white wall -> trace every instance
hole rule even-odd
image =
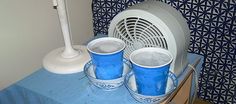
[[[60,47],[64,46],[58,18],[56,10],[52,8],[52,0],[0,0],[0,90],[21,79],[42,67],[42,60],[45,55],[52,50]],[[85,42],[92,37],[92,23],[91,4],[91,0],[67,0],[69,9],[70,19],[74,44],[80,44]]]

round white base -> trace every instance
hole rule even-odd
[[[70,74],[79,72],[83,71],[84,64],[85,65],[90,59],[89,52],[88,54],[87,50],[86,46],[84,46],[76,45],[72,47],[79,52],[79,55],[72,58],[63,58],[62,55],[61,55],[64,50],[64,47],[56,49],[52,51],[45,56],[43,60],[43,65],[45,69],[53,73],[60,74]]]

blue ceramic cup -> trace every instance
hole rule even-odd
[[[168,74],[171,62],[172,62],[173,58],[171,54],[168,50],[162,48],[150,47],[148,48],[143,48],[133,51],[130,55],[130,59],[134,73],[136,83],[138,92],[139,94],[153,96],[165,94],[168,76]]]
[[[96,78],[98,79],[107,80],[115,79],[121,77],[123,72],[123,52],[125,48],[125,42],[120,39],[109,37],[105,37],[103,38],[99,38],[92,41],[88,43],[87,48],[89,52],[94,68]]]

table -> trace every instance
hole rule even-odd
[[[0,104],[141,104],[131,97],[127,89],[123,86],[114,91],[104,91],[90,84],[86,76],[81,72],[73,74],[65,75],[54,74],[49,72],[42,68],[28,76],[12,85],[7,88],[0,91]],[[201,59],[200,63],[196,67],[197,70],[200,71],[203,60],[203,56],[191,53],[188,53],[188,60],[190,64],[195,62],[199,58]],[[186,68],[179,78],[178,77],[179,83],[183,81],[190,69]]]

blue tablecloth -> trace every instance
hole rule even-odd
[[[74,74],[64,75],[54,74],[49,72],[42,68],[27,77],[5,89],[0,92],[0,104],[140,104],[131,97],[127,89],[123,86],[116,90],[112,91],[104,91],[95,87],[91,85],[86,77],[83,72],[78,73]],[[200,71],[203,60],[203,57],[199,55],[190,53],[189,52],[188,57],[189,63],[192,63],[196,61],[196,59],[201,58],[200,62],[197,66],[197,70]],[[182,81],[186,74],[189,70],[186,69],[177,80]]]

